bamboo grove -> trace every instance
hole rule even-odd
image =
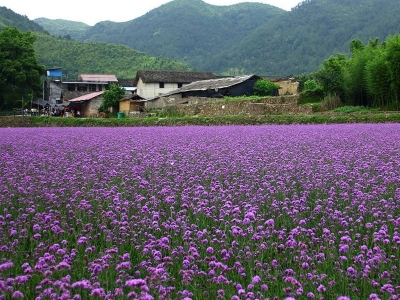
[[[384,42],[380,43],[378,38],[371,40],[365,45],[360,39],[351,40],[350,47],[351,53],[350,58],[342,54],[338,54],[330,57],[324,61],[316,73],[310,74],[308,78],[311,78],[320,84],[325,95],[336,95],[340,97],[341,101],[347,105],[363,106],[391,110],[399,110],[400,84],[400,35],[396,34],[388,37]]]

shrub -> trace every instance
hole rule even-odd
[[[334,112],[347,113],[358,112],[375,111],[380,110],[378,109],[371,109],[364,106],[341,106],[343,107],[339,107],[335,109],[334,108]]]
[[[160,110],[155,110],[151,112],[154,113],[155,113],[157,117],[162,118],[176,118],[183,117],[184,115],[184,113],[180,112],[177,108],[173,107],[166,107]]]
[[[259,96],[274,96],[278,94],[279,85],[275,84],[270,81],[262,79],[258,79],[260,80],[257,80],[253,87],[253,94]]]
[[[333,110],[343,105],[342,104],[342,103],[339,96],[337,95],[332,95],[330,94],[323,99],[319,106],[319,111],[321,112]]]
[[[323,89],[320,87],[315,90],[304,90],[300,95],[299,104],[311,103],[320,102],[324,99],[324,94],[325,96]]]

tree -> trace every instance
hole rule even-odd
[[[326,94],[334,95],[338,95],[343,101],[345,93],[344,84],[344,68],[347,62],[347,57],[342,54],[337,54],[337,56],[332,56],[323,62],[322,66],[316,73],[316,77],[318,81],[322,86]]]
[[[0,109],[9,109],[15,107],[21,107],[21,104],[17,104],[24,98],[27,99],[29,94],[36,98],[42,94],[42,82],[41,77],[45,72],[45,67],[39,64],[36,57],[33,45],[36,39],[32,33],[28,32],[23,33],[15,28],[5,27],[0,33]]]
[[[387,39],[386,44],[386,59],[388,63],[389,70],[391,82],[391,90],[395,96],[395,101],[398,108],[399,103],[400,93],[400,35],[394,35]]]
[[[103,100],[101,105],[99,109],[100,112],[109,112],[109,108],[117,109],[118,101],[119,100],[125,95],[125,89],[121,87],[121,86],[117,84],[111,83],[108,89],[102,94],[102,98]]]
[[[259,96],[273,96],[277,94],[277,90],[279,89],[279,85],[275,84],[270,81],[264,79],[260,79],[258,80],[257,80],[253,87],[253,94]]]
[[[370,106],[377,107],[389,107],[392,101],[393,97],[393,93],[391,93],[391,84],[389,66],[384,53],[381,52],[376,54],[374,58],[368,62],[365,68],[365,75],[366,87],[369,97]]]
[[[318,84],[316,80],[312,79],[309,79],[305,81],[303,85],[303,89],[301,93],[301,102],[304,103],[308,103],[319,102],[323,100],[324,96],[324,91],[321,85]]]

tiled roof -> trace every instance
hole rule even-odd
[[[102,94],[103,94],[104,91],[98,91],[100,92],[96,92],[84,95],[70,100],[68,101],[71,102],[84,101],[88,101]]]
[[[226,88],[239,84],[253,78],[260,78],[259,76],[252,74],[253,75],[248,75],[232,77],[226,77],[214,79],[197,81],[186,85],[181,88],[172,91],[155,97],[147,100],[149,101],[157,99],[161,97],[167,97],[171,95],[183,93],[191,91],[212,90]]]
[[[256,75],[243,75],[245,76],[227,77],[193,82],[184,86],[183,87],[161,95],[155,98],[157,98],[182,93],[190,91],[211,90],[220,89],[230,87],[241,83],[253,78],[253,77],[260,78]]]
[[[123,87],[135,87],[135,80],[134,78],[132,79],[118,78],[118,84],[122,86]]]
[[[80,74],[79,76],[80,80],[84,81],[97,82],[118,82],[118,80],[115,75],[107,74]]]
[[[136,82],[140,79],[145,83],[156,83],[160,82],[169,83],[189,83],[195,81],[210,79],[214,79],[218,77],[210,72],[203,72],[181,71],[163,71],[155,70],[157,71],[147,70],[137,71]]]
[[[141,100],[145,101],[144,98],[139,95],[135,94],[128,94],[126,95],[121,99],[118,101],[134,100]]]

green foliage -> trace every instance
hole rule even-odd
[[[38,64],[33,46],[35,40],[35,36],[29,32],[23,33],[15,28],[5,27],[0,33],[0,109],[9,109],[15,107],[20,107],[24,106],[19,99],[36,97],[42,93],[42,84],[41,77],[45,71],[44,66]]]
[[[319,85],[317,81],[313,79],[308,79],[304,82],[303,87],[299,101],[299,104],[314,103],[321,102],[324,97],[325,94],[323,89],[321,85]]]
[[[49,68],[58,67],[63,67],[63,80],[76,80],[79,73],[91,73],[114,74],[119,78],[134,78],[137,71],[141,69],[154,70],[190,70],[187,66],[182,63],[168,59],[150,56],[145,53],[134,50],[127,46],[102,43],[84,43],[71,40],[56,38],[46,35],[36,33],[37,41],[34,46],[41,62]]]
[[[397,0],[356,0],[352,1],[346,0],[312,0],[303,2],[287,14],[274,19],[251,32],[236,46],[227,53],[222,53],[213,56],[213,62],[220,61],[232,63],[239,69],[243,67],[251,73],[269,75],[301,74],[316,71],[323,60],[330,56],[340,53],[350,54],[348,43],[356,37],[365,42],[372,38],[378,37],[384,40],[388,35],[400,32],[400,24],[397,20],[400,12],[400,7]],[[375,24],[372,26],[365,26],[365,24]],[[209,69],[215,72],[219,70]]]
[[[311,79],[307,80],[304,84],[304,90],[313,91],[314,91],[321,88],[319,84],[314,79]]]
[[[121,119],[113,118],[104,119],[100,118],[64,118],[42,117],[27,117],[23,118],[17,117],[6,117],[0,118],[0,127],[10,126],[21,127],[52,127],[56,126],[75,127],[92,127],[99,126],[103,127],[136,126],[176,126],[199,125],[205,126],[216,125],[251,125],[274,124],[330,124],[353,123],[387,123],[400,122],[400,113],[382,113],[371,111],[365,112],[358,112],[342,114],[338,113],[303,115],[269,115],[260,117],[238,116],[202,117],[194,117],[188,116],[172,118],[125,118]]]
[[[128,22],[121,23],[109,22],[101,22],[87,30],[86,35],[81,41],[95,41],[124,44],[138,50],[143,51],[151,55],[166,57],[189,64],[191,68],[198,70],[214,70],[219,73],[230,72],[240,64],[240,74],[251,72],[242,61],[230,56],[235,45],[239,45],[250,32],[278,17],[287,13],[283,10],[269,5],[257,3],[243,3],[227,6],[221,6],[211,5],[200,0],[177,0],[168,3],[151,11],[143,16]],[[219,59],[214,59],[214,55],[224,54]]]
[[[1,30],[5,27],[14,27],[23,32],[29,31],[34,32],[40,32],[48,34],[48,33],[43,27],[36,23],[32,21],[31,21],[25,16],[20,15],[5,7],[0,6],[0,30]]]
[[[257,80],[253,87],[253,94],[257,96],[273,96],[277,95],[277,90],[279,89],[279,85],[272,82],[268,80],[262,79],[258,79],[260,80]]]
[[[386,58],[388,68],[390,76],[391,86],[391,91],[393,92],[395,100],[397,104],[400,99],[400,35],[395,35],[387,39],[385,48]]]
[[[337,108],[333,110],[334,112],[345,113],[363,112],[374,111],[376,111],[376,109],[371,109],[364,106],[343,106],[338,108]]]
[[[192,69],[210,71],[217,74],[231,75],[254,74],[269,76],[284,76],[316,71],[324,59],[339,52],[350,55],[355,50],[362,50],[363,44],[376,37],[383,40],[389,36],[400,32],[400,25],[398,18],[400,7],[397,0],[335,0],[305,1],[289,12],[262,3],[244,3],[228,6],[219,6],[211,5],[199,0],[175,0],[161,6],[134,20],[120,23],[105,21],[89,27],[81,23],[62,20],[35,20],[55,36],[69,37],[87,42],[102,42],[122,44],[157,57],[166,57],[183,62]],[[49,50],[41,50],[39,55],[40,61],[49,67],[63,67],[71,76],[78,72],[64,58],[64,48],[47,44]],[[113,68],[112,59],[122,60],[110,50],[106,58],[109,61],[107,65],[101,60],[78,59],[79,68],[106,71]],[[8,26],[15,26],[21,30],[20,25],[33,31],[40,31],[35,23],[36,30],[27,18],[20,16],[19,20],[10,24],[7,17]],[[149,67],[136,67],[136,63],[128,65],[134,69],[155,69],[161,66],[157,63],[148,61]],[[347,47],[352,40],[352,47]],[[124,75],[130,72],[121,71]],[[2,14],[0,10],[0,26]],[[163,69],[168,69],[164,64]]]
[[[118,105],[118,100],[120,100],[125,94],[125,90],[124,88],[117,84],[111,83],[109,87],[106,91],[103,92],[102,97],[102,103],[99,109],[99,112],[109,112],[109,108],[113,107],[113,111],[114,111]]]
[[[157,110],[154,110],[150,112],[150,115],[155,114],[156,117],[159,118],[176,118],[183,117],[184,115],[184,114],[180,112],[174,107],[165,107],[165,108]]]
[[[86,31],[90,29],[90,26],[82,22],[78,22],[65,20],[55,20],[44,18],[38,18],[33,21],[38,24],[47,29],[50,34],[56,37],[71,37],[68,39],[81,40],[86,33]]]
[[[304,90],[300,95],[299,104],[314,103],[316,103],[322,101],[325,95],[324,90],[323,91],[322,87],[319,87],[314,90]]]
[[[391,91],[390,74],[388,66],[384,53],[380,51],[373,57],[370,60],[366,65],[364,72],[365,83],[368,95],[368,101],[370,106],[377,107],[382,107],[387,106],[390,101],[391,97]]]
[[[338,54],[336,56],[332,56],[323,62],[322,66],[316,73],[316,78],[323,88],[325,94],[329,94],[338,95],[342,99],[344,99],[344,93],[345,95],[344,86],[344,70],[347,59],[346,55]]]
[[[379,38],[370,39],[367,45],[361,45],[359,40],[354,40],[350,45],[352,52],[352,56],[341,63],[338,69],[331,68],[331,77],[336,71],[337,77],[343,79],[343,89],[339,95],[346,104],[352,106],[389,107],[399,109],[400,81],[400,35],[395,35],[388,38],[384,43],[379,43]],[[323,67],[316,73],[320,74],[327,70],[325,63]],[[324,85],[324,90],[332,93],[332,89],[330,90]],[[331,83],[330,87],[335,85]]]

